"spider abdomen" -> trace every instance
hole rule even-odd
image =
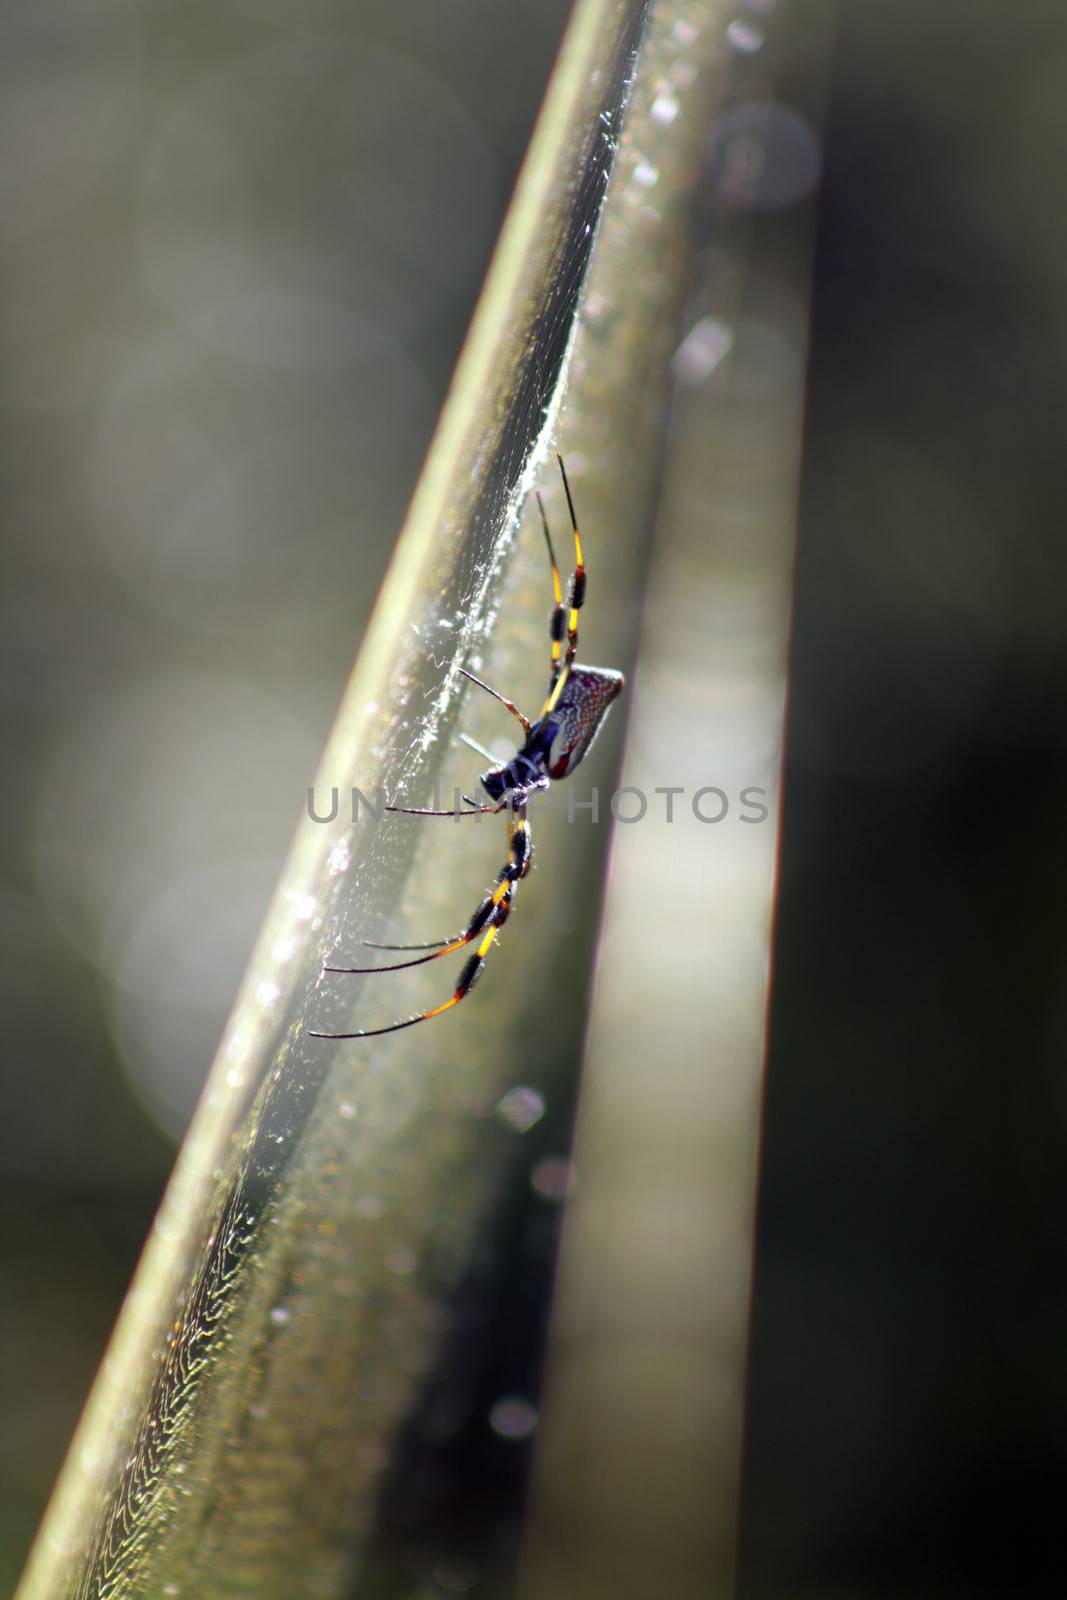
[[[546,761],[547,775],[553,779],[562,778],[575,768],[591,748],[605,720],[611,705],[625,686],[624,675],[617,670],[574,664],[549,720],[555,724],[552,743],[554,756]]]

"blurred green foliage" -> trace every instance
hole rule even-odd
[[[7,1033],[0,1126],[0,1373],[0,1588],[13,1585],[205,1073],[382,574],[539,104],[567,9],[565,2],[338,5],[106,3],[91,10],[50,0],[5,11],[0,30],[6,72],[0,171],[7,254],[0,326],[4,439],[0,742],[5,778],[0,805],[0,986]]]

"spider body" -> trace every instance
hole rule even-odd
[[[586,666],[576,663],[571,666],[563,689],[552,712],[543,714],[531,727],[522,747],[508,763],[483,773],[479,781],[492,800],[500,800],[510,790],[523,789],[527,794],[546,787],[549,781],[565,777],[576,767],[595,741],[611,704],[624,687],[624,675],[612,669]]]
[[[515,887],[531,869],[533,850],[527,807],[530,795],[569,775],[591,749],[611,706],[624,687],[624,676],[615,670],[576,663],[579,614],[586,595],[586,572],[572,497],[562,459],[558,457],[575,541],[575,563],[566,606],[544,508],[537,496],[551,566],[555,603],[550,623],[551,663],[548,691],[538,717],[532,722],[508,699],[463,668],[463,675],[499,701],[522,726],[525,740],[512,758],[483,772],[478,780],[492,804],[481,806],[467,800],[468,810],[457,812],[391,806],[386,809],[427,816],[467,816],[508,811],[508,857],[490,893],[482,901],[462,934],[423,946],[373,945],[377,949],[430,951],[411,960],[372,968],[325,967],[335,973],[391,972],[430,962],[479,941],[462,969],[453,995],[438,1007],[381,1028],[338,1034],[313,1032],[313,1036],[330,1039],[365,1038],[396,1031],[436,1017],[463,1000],[480,977],[489,951],[510,913]]]
[[[492,768],[481,775],[479,782],[492,800],[499,801],[509,792],[520,791],[527,795],[548,785],[548,778],[538,753],[530,750],[530,740],[507,764]]]

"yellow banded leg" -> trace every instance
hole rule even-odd
[[[539,493],[536,496],[541,518],[542,527],[550,561],[554,600],[554,607],[550,624],[552,686],[558,676],[566,614],[558,566],[551,538],[543,502]]]
[[[570,586],[570,608],[567,626],[567,646],[565,660],[565,670],[574,661],[577,649],[579,613],[585,601],[586,587],[586,572],[582,547],[572,495],[562,457],[557,456],[563,481],[572,526],[575,548],[575,567]]]

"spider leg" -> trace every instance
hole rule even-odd
[[[550,690],[559,674],[560,669],[561,647],[564,632],[566,612],[563,603],[560,575],[542,498],[538,491],[536,498],[550,563],[554,597],[554,607],[550,622],[549,632],[551,644],[551,677]]]
[[[453,938],[427,942],[398,944],[374,941],[361,941],[364,947],[388,951],[406,952],[415,951],[434,951],[442,954],[460,947],[467,940],[463,934]],[[398,970],[398,968],[343,969],[326,967],[324,970],[359,972],[357,971]],[[466,796],[462,796],[469,806],[475,806],[476,802]],[[507,803],[506,798],[503,804],[491,808],[495,811],[502,809]],[[472,924],[467,931],[468,938],[475,930]]]
[[[519,722],[528,736],[531,726],[529,719],[518,709],[514,703],[482,680],[466,669],[461,668],[460,673],[470,681],[484,690],[503,705]]]
[[[506,807],[504,801],[489,805],[478,805],[466,796],[461,797],[467,801],[472,809],[461,811],[453,809],[439,810],[428,808],[414,808],[391,805],[387,805],[383,808],[388,812],[420,816],[460,817],[498,813]]]
[[[466,733],[460,733],[460,740],[477,753],[495,766],[497,759],[493,752]]]
[[[445,938],[445,940],[427,942],[422,944],[393,944],[371,941],[361,941],[363,947],[389,951],[438,950],[454,942]]]
[[[577,652],[579,614],[584,604],[586,592],[586,572],[582,547],[574,505],[563,459],[557,455],[570,516],[575,546],[575,566],[569,585],[569,615],[563,605],[557,570],[549,541],[549,548],[552,555],[554,587],[558,603],[552,619],[551,632],[553,641],[552,666],[549,688],[541,713],[542,717],[554,709],[568,677]],[[560,658],[564,625],[566,619],[566,649],[561,663]]]
[[[309,1030],[309,1036],[329,1040],[345,1040],[377,1036],[406,1028],[441,1015],[464,999],[481,976],[488,955],[510,912],[514,886],[529,870],[532,859],[532,845],[526,810],[526,793],[518,790],[511,792],[510,802],[512,813],[509,824],[509,859],[498,875],[496,886],[478,908],[466,933],[459,939],[430,955],[414,962],[400,963],[401,967],[421,964],[469,943],[480,934],[480,941],[461,971],[454,994],[439,1006],[382,1028],[337,1034]],[[333,971],[397,970],[391,967],[374,969],[326,969]]]
[[[462,948],[476,938],[496,911],[500,903],[506,896],[505,892],[510,880],[502,882],[499,877],[494,892],[485,897],[474,914],[465,932],[450,940],[437,942],[432,945],[395,946],[379,945],[369,947],[393,950],[424,949],[432,952],[415,959],[387,966],[360,968],[347,968],[325,964],[322,971],[346,974],[360,974],[397,971],[427,963]]]

